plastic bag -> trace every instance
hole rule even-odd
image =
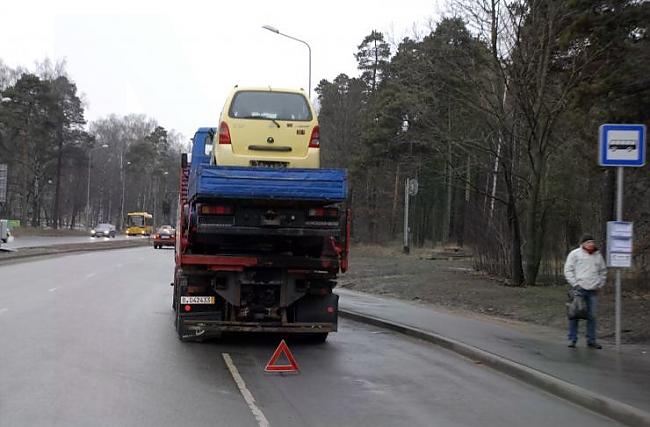
[[[570,320],[579,319],[588,319],[588,309],[586,301],[584,297],[581,292],[572,289],[569,293],[569,302],[566,303],[567,307],[567,315]]]

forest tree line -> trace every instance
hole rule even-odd
[[[615,170],[597,166],[597,130],[602,123],[650,123],[650,49],[647,30],[650,22],[650,2],[631,0],[450,0],[447,15],[425,32],[394,42],[377,30],[362,39],[356,54],[359,76],[339,75],[331,81],[322,80],[317,87],[323,166],[348,168],[350,176],[350,201],[354,212],[353,237],[358,242],[393,244],[402,238],[404,185],[407,178],[418,178],[420,191],[411,201],[411,227],[414,245],[471,246],[479,269],[507,279],[513,285],[535,284],[560,277],[563,260],[583,232],[593,232],[603,243],[605,222],[614,218]],[[154,213],[157,224],[174,221],[181,137],[144,115],[110,116],[87,123],[83,98],[62,64],[45,61],[31,70],[10,68],[0,61],[0,163],[9,165],[7,200],[0,207],[0,217],[20,220],[22,225],[77,228],[108,221],[122,228],[125,212],[142,210]],[[626,168],[625,219],[635,223],[635,275],[640,283],[650,275],[650,169]]]
[[[362,40],[355,55],[361,75],[353,77],[341,73],[332,81],[322,80],[318,86],[323,165],[349,169],[355,241],[385,244],[402,239],[404,187],[406,178],[418,178],[421,190],[412,200],[411,228],[415,245],[471,245],[478,269],[505,278],[514,286],[559,280],[565,255],[577,245],[580,233],[591,232],[603,243],[606,221],[614,219],[615,170],[601,167],[597,163],[598,127],[604,123],[638,123],[650,125],[650,47],[647,30],[650,23],[650,2],[566,0],[457,0],[449,4],[450,13],[423,36],[407,37],[394,44],[382,33],[374,30]],[[625,220],[634,221],[635,247],[634,274],[641,286],[650,273],[650,167],[625,169]]]
[[[0,164],[6,164],[8,170],[6,198],[5,203],[0,202],[0,217],[18,220],[22,226],[62,228],[89,228],[105,221],[123,229],[126,213],[133,211],[146,211],[152,213],[156,224],[174,223],[179,177],[178,167],[182,142],[180,135],[161,126],[152,118],[135,114],[124,116],[112,115],[87,123],[84,103],[75,83],[66,73],[64,62],[54,63],[47,60],[35,65],[35,70],[13,69],[0,62]]]

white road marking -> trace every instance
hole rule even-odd
[[[260,427],[269,427],[269,423],[261,410],[257,406],[254,398],[252,394],[248,389],[243,379],[239,373],[230,356],[228,353],[222,353],[222,356],[229,370],[239,389],[247,404],[251,410]]]
[[[57,290],[59,288],[54,287],[56,288],[53,288],[49,289],[49,292],[53,292]]]
[[[4,314],[3,313],[8,311],[8,309],[6,308],[1,308],[0,310],[0,314]]]
[[[90,273],[86,275],[85,278],[88,279],[92,278],[92,277],[96,276],[96,273]]]

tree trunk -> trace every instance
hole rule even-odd
[[[522,262],[521,245],[521,235],[516,203],[516,197],[511,176],[504,164],[503,170],[505,176],[505,180],[507,195],[507,214],[511,243],[510,247],[511,253],[510,266],[511,284],[514,286],[523,286],[525,282]]]
[[[399,199],[400,177],[400,164],[401,163],[397,162],[395,173],[394,187],[393,192],[393,202],[391,214],[391,219],[390,238],[394,240],[395,236],[397,227],[397,215]]]
[[[61,172],[62,168],[63,148],[63,137],[62,130],[59,128],[57,132],[58,148],[57,158],[56,181],[54,202],[53,217],[53,229],[59,229],[60,217],[59,207],[60,193]]]
[[[32,213],[31,226],[34,227],[40,227],[40,200],[39,189],[38,174],[35,174],[32,185],[33,185]]]

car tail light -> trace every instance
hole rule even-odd
[[[338,208],[313,208],[308,210],[308,216],[314,218],[336,218],[339,216],[339,212]]]
[[[216,215],[234,215],[234,210],[232,206],[207,205],[201,205],[201,214]]]
[[[219,144],[225,144],[230,145],[231,143],[231,138],[228,126],[225,122],[221,122],[219,129],[218,135],[219,139]]]
[[[319,148],[320,146],[320,135],[319,126],[315,126],[312,131],[309,144],[309,148]]]
[[[185,305],[184,308],[185,311],[187,312],[191,311],[192,308],[191,305]]]

